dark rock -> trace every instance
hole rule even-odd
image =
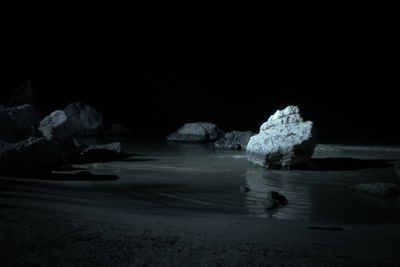
[[[31,105],[26,104],[21,106],[13,107],[8,107],[0,106],[0,140],[11,142],[16,142],[21,141],[29,137],[37,135],[36,129],[38,122],[37,118]]]
[[[0,170],[11,170],[15,171],[30,170],[50,170],[56,168],[60,162],[59,154],[60,156],[60,149],[58,143],[53,141],[49,141],[44,138],[31,137],[23,141],[16,143],[12,143],[0,142]]]
[[[248,159],[252,164],[267,168],[285,168],[289,169],[293,166],[304,165],[309,161],[314,151],[315,145],[315,141],[313,127],[313,123],[309,121],[304,122],[299,112],[299,108],[295,106],[289,106],[283,110],[279,110],[268,119],[269,120],[261,125],[259,134],[252,136],[246,148]]]
[[[70,121],[73,128],[75,134],[82,135],[98,134],[102,132],[103,126],[103,115],[92,106],[78,102],[74,102],[66,106],[64,111]]]
[[[81,159],[84,161],[94,162],[98,161],[111,160],[120,158],[124,155],[123,153],[122,146],[120,142],[115,142],[113,143],[97,145],[90,145],[83,149],[81,153]]]
[[[56,110],[46,117],[41,121],[39,126],[39,130],[42,134],[47,140],[60,141],[64,141],[72,138],[73,130],[71,123],[64,111],[60,110]]]
[[[11,94],[7,102],[7,106],[12,107],[28,104],[33,105],[33,94],[32,81],[28,80],[15,89]]]
[[[187,123],[182,126],[177,132],[171,134],[166,138],[170,141],[195,142],[209,142],[214,141],[223,136],[223,131],[215,124],[208,122],[199,122],[195,123]]]
[[[121,125],[117,124],[111,124],[111,127],[103,132],[105,133],[103,134],[108,135],[127,135],[131,133],[131,131],[127,128]]]
[[[267,196],[263,203],[265,208],[265,209],[270,210],[275,209],[279,207],[284,206],[288,204],[287,198],[283,195],[278,192],[272,191],[270,191]]]
[[[349,187],[351,189],[358,192],[372,194],[372,195],[391,196],[398,195],[400,192],[400,187],[393,183],[382,183],[379,182],[375,183],[368,183],[360,184],[353,186]]]
[[[232,131],[227,133],[223,137],[216,141],[214,145],[216,149],[237,150],[247,149],[246,148],[248,143],[251,136],[255,135],[256,134],[250,131]]]

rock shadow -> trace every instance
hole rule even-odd
[[[341,171],[352,170],[373,169],[377,169],[393,167],[393,163],[389,163],[394,160],[380,159],[366,159],[344,158],[312,158],[309,162],[308,166],[297,168],[300,169],[310,170],[331,171]]]

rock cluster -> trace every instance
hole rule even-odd
[[[251,137],[246,149],[248,160],[255,165],[267,168],[286,168],[290,169],[291,167],[306,164],[312,156],[316,144],[313,129],[313,124],[310,120],[304,122],[300,114],[298,106],[289,106],[284,109],[276,111],[266,122],[261,125],[259,133]]]
[[[174,133],[171,134],[166,138],[170,141],[193,142],[212,142],[223,136],[223,132],[216,124],[208,122],[197,122],[195,123],[186,123]]]

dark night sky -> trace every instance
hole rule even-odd
[[[301,16],[292,18],[289,14],[271,17],[272,11],[264,12],[256,9],[223,9],[195,8],[167,10],[156,7],[145,9],[98,7],[35,7],[9,8],[2,24],[2,40],[5,57],[1,93],[2,99],[11,90],[27,79],[33,80],[37,103],[43,113],[62,107],[70,101],[79,100],[95,105],[111,120],[130,126],[137,133],[163,135],[190,121],[213,121],[225,129],[255,130],[277,109],[290,104],[300,105],[305,118],[315,121],[319,140],[325,142],[358,142],[399,143],[399,118],[396,75],[398,58],[394,51],[396,37],[387,25],[394,25],[389,21],[379,19],[373,16],[357,17],[340,14],[326,18],[324,12],[318,17]]]

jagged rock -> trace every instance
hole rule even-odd
[[[389,196],[398,195],[400,192],[400,187],[393,183],[382,183],[378,182],[376,183],[368,183],[360,184],[353,186],[349,187],[351,189],[358,192],[366,193],[374,195]]]
[[[73,133],[73,129],[69,119],[63,110],[56,110],[46,117],[41,121],[38,129],[47,140],[59,141],[63,141],[71,139]]]
[[[0,142],[0,170],[5,171],[11,170],[16,172],[26,170],[50,170],[56,167],[59,163],[60,148],[57,142],[49,141],[44,138],[31,137],[23,141],[15,143]]]
[[[252,136],[256,134],[250,131],[232,131],[227,133],[223,137],[216,141],[214,145],[216,149],[237,150],[241,150],[246,148],[248,143],[251,136]]]
[[[0,106],[0,139],[5,141],[12,142],[16,142],[21,141],[31,136],[36,136],[36,129],[38,121],[31,105],[26,104],[20,106],[12,107],[8,107]]]
[[[196,123],[186,123],[176,132],[171,134],[166,138],[170,141],[196,142],[206,142],[215,141],[223,135],[223,131],[215,124],[208,122],[198,122]]]
[[[121,125],[117,124],[111,124],[111,127],[103,132],[105,133],[103,134],[110,135],[126,135],[131,133],[131,131],[127,128]]]
[[[90,145],[83,149],[81,153],[81,160],[84,161],[97,162],[95,161],[111,160],[121,158],[123,155],[122,144],[119,142],[115,142],[113,143],[97,145]]]
[[[394,166],[394,169],[398,176],[400,177],[400,162],[396,162]]]
[[[309,121],[304,122],[299,112],[299,108],[295,106],[289,106],[283,110],[276,111],[266,122],[261,125],[259,134],[252,136],[246,148],[248,160],[255,165],[267,168],[290,168],[297,165],[302,165],[308,162],[312,155],[315,147],[315,140],[313,130],[313,123]]]
[[[267,196],[263,203],[265,208],[265,209],[269,210],[278,208],[279,207],[284,206],[288,204],[288,201],[286,197],[278,192],[272,191],[270,191]]]
[[[102,131],[103,125],[103,115],[92,106],[78,102],[74,102],[67,105],[64,111],[70,121],[75,133],[81,135],[96,134]]]

